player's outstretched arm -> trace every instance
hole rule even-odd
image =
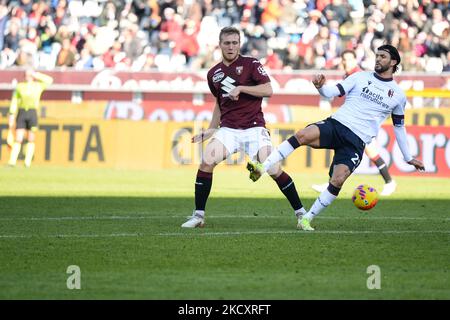
[[[334,97],[343,95],[339,88],[335,85],[325,85],[326,79],[324,75],[323,74],[319,74],[315,76],[314,77],[312,81],[312,82],[318,91],[320,95],[326,98],[332,98]]]
[[[325,83],[326,79],[324,75],[323,74],[319,74],[314,76],[312,82],[317,89],[323,88],[322,87]]]
[[[221,114],[219,106],[217,102],[216,102],[209,128],[204,131],[203,130],[198,134],[194,135],[191,140],[192,143],[196,143],[201,142],[208,140],[212,136],[219,126],[220,122],[220,118]]]
[[[52,84],[53,82],[53,78],[51,76],[41,73],[37,72],[33,72],[33,78],[47,85],[47,86]]]
[[[407,141],[406,130],[404,126],[402,125],[394,125],[394,131],[398,145],[402,153],[405,160],[408,164],[413,165],[416,169],[420,171],[424,171],[425,169],[424,165],[421,161],[416,159],[412,157],[410,153],[409,148]]]

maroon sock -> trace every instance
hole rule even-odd
[[[204,211],[205,209],[206,203],[209,196],[212,184],[212,173],[206,172],[199,170],[198,170],[195,183],[195,209]]]
[[[301,209],[303,206],[296,189],[295,185],[293,181],[289,175],[283,171],[281,175],[278,178],[274,179],[281,191],[286,197],[290,203],[293,209],[296,210]]]

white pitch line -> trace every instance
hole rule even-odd
[[[10,217],[0,218],[0,221],[13,221],[17,220],[24,221],[50,221],[55,220],[53,221],[75,220],[127,220],[148,219],[152,219],[161,218],[165,216],[156,217],[158,216],[64,216],[62,217]]]
[[[192,233],[161,233],[157,235],[162,236],[222,236],[245,235],[276,234],[330,234],[409,234],[407,233],[414,234],[431,233],[450,234],[450,230],[430,230],[426,231],[418,230],[393,230],[371,231],[363,231],[341,230],[317,230],[312,232],[308,231],[293,230],[291,231],[256,231],[234,232],[208,232],[196,234]]]
[[[144,235],[145,234],[131,233],[118,233],[116,234],[67,234],[45,235],[0,235],[0,239],[3,238],[58,238],[98,238],[107,237],[105,238],[114,237],[139,237]]]
[[[158,233],[154,234],[138,233],[126,233],[104,234],[72,234],[38,235],[0,235],[0,239],[37,238],[105,238],[128,237],[141,237],[148,236],[171,237],[177,237],[184,236],[188,237],[221,236],[231,236],[254,235],[279,234],[299,234],[297,235],[330,234],[357,235],[362,234],[450,234],[450,230],[383,230],[377,231],[373,230],[365,231],[339,230],[321,230],[310,232],[306,232],[297,230],[285,231],[281,230],[279,231],[254,231],[232,232],[214,232],[192,233],[184,233],[180,232],[176,233]]]
[[[176,216],[172,215],[152,216],[147,216],[74,216],[52,217],[0,217],[0,221],[46,221],[83,220],[124,220],[169,219],[183,219],[187,216]],[[336,220],[359,220],[363,221],[368,220],[421,220],[437,220],[450,221],[450,218],[432,217],[407,217],[379,216],[347,217],[335,216],[337,217],[329,216],[319,216],[315,219]],[[290,217],[286,215],[272,216],[236,215],[237,216],[229,215],[218,215],[216,216],[212,215],[207,217],[207,219],[256,219],[263,218],[276,219]]]

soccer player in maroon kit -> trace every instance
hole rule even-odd
[[[181,226],[187,228],[203,227],[205,219],[205,207],[211,188],[214,167],[232,154],[241,151],[245,152],[250,158],[262,161],[270,154],[273,148],[268,130],[265,127],[265,122],[261,106],[263,97],[270,97],[273,93],[268,75],[261,64],[257,59],[240,55],[240,33],[238,29],[231,27],[226,27],[221,30],[219,37],[219,43],[222,53],[222,61],[210,69],[207,75],[208,84],[211,92],[216,98],[216,102],[209,128],[204,132],[193,136],[192,142],[197,143],[212,138],[206,147],[196,178],[195,187],[195,209],[192,216]],[[296,190],[295,185],[290,176],[283,171],[279,165],[274,165],[268,173],[275,181],[292,206],[297,217],[306,213]]]
[[[365,152],[370,159],[377,167],[381,176],[383,177],[385,184],[383,189],[381,195],[387,196],[392,194],[395,190],[397,185],[390,175],[388,169],[387,165],[381,157],[377,143],[375,138],[370,144],[366,145]],[[357,58],[355,52],[351,50],[346,50],[341,55],[342,59],[342,63],[345,74],[344,79],[353,74],[362,70],[358,65]],[[312,185],[312,188],[318,192],[322,192],[328,187],[328,183],[317,185]]]

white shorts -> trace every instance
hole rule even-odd
[[[269,133],[267,129],[263,127],[256,127],[245,129],[234,129],[225,127],[221,127],[215,134],[214,137],[222,143],[230,154],[233,154],[239,151],[245,152],[252,160],[256,160],[257,154],[259,150],[263,147],[268,146],[272,146],[272,144]]]

